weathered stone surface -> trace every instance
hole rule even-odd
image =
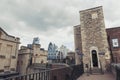
[[[26,46],[21,46],[21,49],[19,50],[18,59],[17,69],[20,74],[32,73],[41,70],[39,69],[35,69],[37,70],[33,69],[39,66],[33,66],[34,64],[43,65],[41,64],[46,64],[47,62],[47,54],[48,54],[46,50],[42,50],[41,47],[41,45],[39,44],[32,44],[32,48],[30,48]]]
[[[76,48],[79,44],[80,46],[81,49],[80,49],[84,55],[83,57],[83,61],[84,65],[88,64],[89,68],[91,67],[91,68],[95,67],[93,66],[92,51],[94,50],[96,51],[98,63],[98,68],[101,68],[102,67],[105,72],[106,66],[108,64],[105,64],[110,62],[110,51],[108,50],[109,48],[107,38],[105,26],[103,12],[101,5],[100,7],[93,8],[85,10],[80,11],[80,21],[81,23],[79,27],[80,29],[80,37],[78,40],[78,36],[75,36],[75,46]],[[99,55],[99,53],[105,53],[105,55]],[[74,28],[74,34],[77,33],[77,31],[76,33]],[[86,71],[85,65],[84,67],[85,71]],[[77,60],[79,64],[79,62],[81,61]],[[74,27],[75,28],[77,29],[78,28]]]
[[[11,72],[14,71],[15,73],[17,64],[18,50],[20,42],[20,39],[16,37],[9,35],[1,28],[0,29],[0,73],[3,72],[7,72],[5,71],[9,72],[7,71]]]
[[[81,36],[81,30],[80,25],[76,25],[78,26],[74,26],[74,39],[75,45],[75,49],[79,51],[78,53],[75,53],[76,60],[76,64],[80,64],[80,60],[81,60],[79,55],[77,54],[80,53],[78,54],[82,53],[82,48],[81,43],[82,45]]]

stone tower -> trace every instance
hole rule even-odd
[[[109,48],[107,38],[105,26],[103,13],[102,6],[98,6],[100,7],[97,7],[85,10],[80,11],[80,23],[81,21],[80,27],[81,31],[80,29],[80,34],[81,36],[79,41],[77,41],[81,43],[82,44],[78,44],[82,46],[82,54],[85,54],[82,56],[84,67],[84,71],[86,71],[88,66],[88,69],[93,70],[97,68],[98,69],[102,69],[104,71],[106,70],[106,66],[109,64],[110,60]]]
[[[74,37],[75,49],[77,53],[75,55],[76,60],[76,64],[80,64],[81,63],[81,59],[79,54],[82,53],[82,48],[81,43],[82,45],[81,36],[81,29],[80,25],[76,25],[78,26],[74,26]]]

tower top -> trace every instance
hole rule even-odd
[[[101,9],[102,7],[103,6],[99,6],[97,7],[91,8],[79,11],[79,13],[89,11],[93,10],[92,11],[97,9]]]

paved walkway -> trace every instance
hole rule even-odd
[[[115,80],[115,79],[114,75],[109,73],[106,73],[102,75],[101,74],[91,75],[91,73],[88,77],[87,74],[83,74],[82,76],[77,79],[78,80]]]

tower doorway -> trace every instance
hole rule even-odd
[[[96,50],[92,50],[92,59],[93,67],[98,67],[98,62],[97,51]]]

